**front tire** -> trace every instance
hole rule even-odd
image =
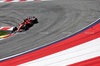
[[[12,31],[12,33],[16,31],[18,28],[16,27],[14,27]]]

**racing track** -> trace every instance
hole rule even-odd
[[[39,23],[35,25],[27,31],[25,32],[19,33],[12,37],[4,40],[0,41],[0,59],[14,55],[28,50],[33,49],[49,44],[54,41],[58,40],[74,33],[90,24],[94,21],[100,17],[100,9],[98,0],[93,0],[95,1],[89,0],[62,0],[64,1],[46,2],[31,2],[23,3],[25,2],[15,3],[0,3],[0,26],[15,26],[22,22],[24,18],[28,17],[26,16],[31,16],[35,15],[38,18],[39,22]]]

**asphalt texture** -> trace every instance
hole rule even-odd
[[[19,23],[23,22],[23,19],[29,16],[36,16],[38,19],[39,23],[37,24],[36,24],[27,31],[25,32],[18,33],[14,36],[7,39],[3,40],[0,41],[0,59],[21,53],[27,51],[31,49],[35,49],[40,47],[51,43],[72,34],[82,29],[92,23],[100,17],[100,1],[98,0],[60,0],[62,1],[57,0],[59,1],[55,1],[35,2],[29,2],[11,3],[0,3],[0,27],[3,26],[18,26]]]

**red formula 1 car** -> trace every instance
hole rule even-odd
[[[24,20],[20,25],[19,23],[19,27],[14,27],[12,31],[13,32],[20,32],[28,30],[29,28],[33,26],[33,25],[38,23],[38,19],[33,16],[34,17],[30,17],[25,19]]]

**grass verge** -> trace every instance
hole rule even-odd
[[[10,32],[6,31],[0,31],[0,36],[4,35]]]

